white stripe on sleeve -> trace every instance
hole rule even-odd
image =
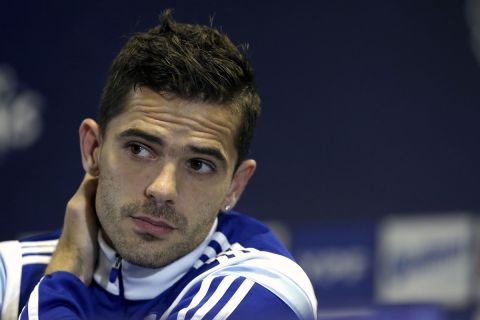
[[[51,256],[49,255],[33,255],[29,256],[26,256],[22,258],[22,263],[23,265],[34,264],[48,264],[51,259]]]
[[[212,247],[208,246],[209,247],[206,247],[202,254],[206,255],[209,258],[211,258],[217,254],[217,253]]]
[[[58,239],[53,239],[55,240],[51,240],[33,241],[26,241],[20,242],[20,244],[23,250],[24,249],[30,247],[38,248],[39,247],[54,247],[57,245],[58,241]]]
[[[3,301],[5,288],[6,284],[6,273],[3,261],[1,255],[0,256],[0,312],[2,309]],[[0,317],[1,319],[1,314]]]
[[[52,253],[55,249],[55,247],[53,246],[42,246],[40,247],[30,247],[22,248],[22,253],[23,255],[28,254],[50,253]]]
[[[218,287],[212,295],[195,313],[192,318],[195,319],[203,319],[206,313],[212,309],[224,295],[234,280],[239,277],[236,275],[228,275],[223,278]]]
[[[41,281],[42,283],[43,277],[37,285],[36,285],[29,298],[27,307],[28,309],[28,319],[31,320],[37,320],[39,319],[38,314],[39,288]]]
[[[192,299],[192,300],[188,306],[180,310],[177,316],[177,320],[181,320],[185,319],[186,313],[197,306],[205,296],[207,293],[211,283],[214,278],[213,277],[211,278],[207,278],[203,281],[202,281],[200,289]]]
[[[216,242],[217,242],[221,249],[221,252],[223,252],[230,248],[231,244],[223,233],[217,231],[213,234],[211,239]],[[209,246],[204,250],[203,254],[207,256],[209,258],[204,260],[206,261],[198,260],[195,262],[194,267],[196,269],[200,268],[203,265],[218,254],[213,247]]]
[[[227,238],[224,234],[218,231],[212,235],[212,240],[215,240],[220,246],[222,250],[223,251],[227,250],[230,246],[230,243]]]
[[[235,293],[214,318],[213,320],[222,320],[226,319],[231,314],[244,298],[253,286],[255,282],[248,279],[245,279]]]
[[[8,280],[6,283],[3,298],[2,308],[0,316],[0,319],[7,320],[17,319],[18,313],[21,278],[21,273],[22,257],[20,251],[20,243],[17,241],[7,241],[3,242],[0,242],[0,254],[2,257],[3,262]]]
[[[204,260],[208,260],[210,259],[216,255],[217,255],[217,252],[212,247],[208,246],[208,248],[207,246],[202,254],[208,257],[209,258]],[[197,269],[203,265],[204,263],[205,262],[201,260],[197,260],[194,265],[193,267]]]

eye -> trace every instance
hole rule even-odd
[[[131,153],[135,156],[139,158],[145,158],[145,159],[149,158],[153,158],[153,155],[149,148],[141,144],[137,143],[131,143],[127,145]]]
[[[197,173],[206,174],[211,173],[215,171],[215,167],[211,162],[200,159],[190,159],[188,163],[189,168],[196,172]]]

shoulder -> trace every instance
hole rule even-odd
[[[0,262],[5,272],[5,281],[0,291],[3,291],[3,300],[1,318],[5,317],[9,314],[17,314],[19,310],[27,300],[30,293],[36,284],[40,279],[45,269],[51,258],[52,253],[55,249],[60,230],[52,233],[16,240],[0,242]]]
[[[179,319],[186,319],[195,318],[199,316],[224,319],[224,313],[230,314],[228,319],[237,317],[239,319],[248,317],[261,318],[272,316],[272,312],[281,311],[274,319],[281,319],[280,314],[287,319],[314,319],[316,311],[317,304],[312,285],[301,267],[296,263],[288,252],[265,225],[253,219],[234,213],[219,216],[219,224],[210,243],[202,256],[194,266],[195,271],[189,281],[170,308],[169,313],[179,315]]]
[[[190,288],[181,299],[177,299],[163,319],[246,319],[250,318],[257,319],[261,319],[271,317],[274,319],[299,319],[291,308],[273,293],[261,285],[246,277],[239,275],[232,274],[228,275],[216,275],[212,274]]]
[[[174,318],[184,319],[207,318],[229,319],[262,318],[271,316],[277,319],[315,319],[316,315],[317,302],[310,281],[301,268],[294,261],[280,255],[234,245],[229,250],[208,261],[197,271],[201,272],[184,287],[167,312],[169,318],[175,314]]]
[[[38,235],[18,240],[0,242],[0,254],[4,264],[7,268],[11,266],[18,270],[20,266],[24,267],[30,265],[46,265],[50,260],[52,254],[56,247],[60,233],[60,231],[56,231],[54,232],[42,235]]]
[[[265,224],[249,216],[236,212],[219,214],[218,219],[219,222],[217,232],[223,233],[230,243],[239,243],[245,247],[249,247],[268,252],[276,253],[288,257],[292,259],[292,257],[285,247],[277,238]]]
[[[3,261],[4,265],[10,265],[13,261],[15,267],[23,266],[33,264],[48,264],[51,255],[55,249],[57,244],[60,233],[59,230],[51,233],[33,236],[16,240],[0,242],[0,255]]]

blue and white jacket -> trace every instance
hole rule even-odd
[[[157,320],[162,319],[280,319],[316,319],[317,303],[311,283],[304,272],[293,260],[289,253],[266,227],[257,220],[232,212],[227,214],[220,214],[205,241],[191,253],[160,269],[150,269],[137,266],[124,261],[99,235],[99,252],[98,263],[91,286],[86,287],[75,275],[65,272],[57,272],[41,277],[56,245],[59,233],[23,241],[11,241],[0,243],[0,294],[1,320],[16,319],[21,310],[20,319],[134,319]]]

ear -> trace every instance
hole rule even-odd
[[[235,206],[253,174],[254,174],[256,167],[256,162],[252,158],[247,160],[243,161],[237,169],[232,180],[229,190],[226,196],[222,207],[222,211],[228,211]]]
[[[85,171],[96,178],[99,174],[99,149],[101,141],[99,125],[92,119],[86,119],[82,121],[79,129],[80,147],[81,150],[82,164]]]

